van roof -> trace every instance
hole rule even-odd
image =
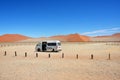
[[[40,41],[43,42],[61,42],[58,40],[43,40],[45,41]]]

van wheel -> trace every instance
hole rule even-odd
[[[41,51],[39,47],[37,50],[39,53]]]
[[[54,50],[53,48],[52,52],[56,51]]]

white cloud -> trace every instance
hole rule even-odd
[[[115,33],[116,32],[120,32],[120,28],[118,26],[117,28],[113,28],[109,29],[98,30],[87,32],[82,33],[82,35],[92,35],[93,36],[101,35],[105,34],[103,35]]]

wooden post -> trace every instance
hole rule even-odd
[[[49,53],[48,56],[49,59],[51,57]]]
[[[78,53],[76,56],[76,59],[78,59]]]
[[[91,54],[91,59],[93,59],[93,54]]]
[[[64,53],[62,53],[62,58],[64,58]]]
[[[36,53],[36,57],[38,57],[38,53]]]
[[[109,52],[108,59],[109,61],[111,58],[111,56]]]
[[[27,57],[27,52],[25,52],[25,57]]]
[[[15,50],[15,56],[17,56],[17,52]]]
[[[5,50],[4,56],[8,55],[7,54],[7,52]]]

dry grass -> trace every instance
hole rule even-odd
[[[23,43],[19,44],[10,44],[9,42],[9,46],[1,47],[0,48],[0,80],[119,80],[120,78],[120,45],[106,45],[106,43],[63,43],[62,46],[62,51],[57,53],[55,52],[39,52],[39,57],[37,58],[35,57],[35,53],[37,52],[34,52],[35,44],[30,43],[24,44]],[[108,58],[108,54],[110,53],[111,55],[111,60],[107,60]],[[94,55],[94,59],[92,60],[90,59],[90,55],[92,54]],[[65,57],[64,59],[61,58],[61,54],[64,53]],[[28,54],[28,56],[24,58],[25,52],[29,53]],[[6,56],[2,56],[4,55],[4,51],[7,51],[7,55]],[[76,59],[76,54],[80,55],[79,56],[79,59]],[[17,55],[15,58],[14,54],[16,50],[17,54]],[[48,58],[48,54],[51,54],[51,58]]]

